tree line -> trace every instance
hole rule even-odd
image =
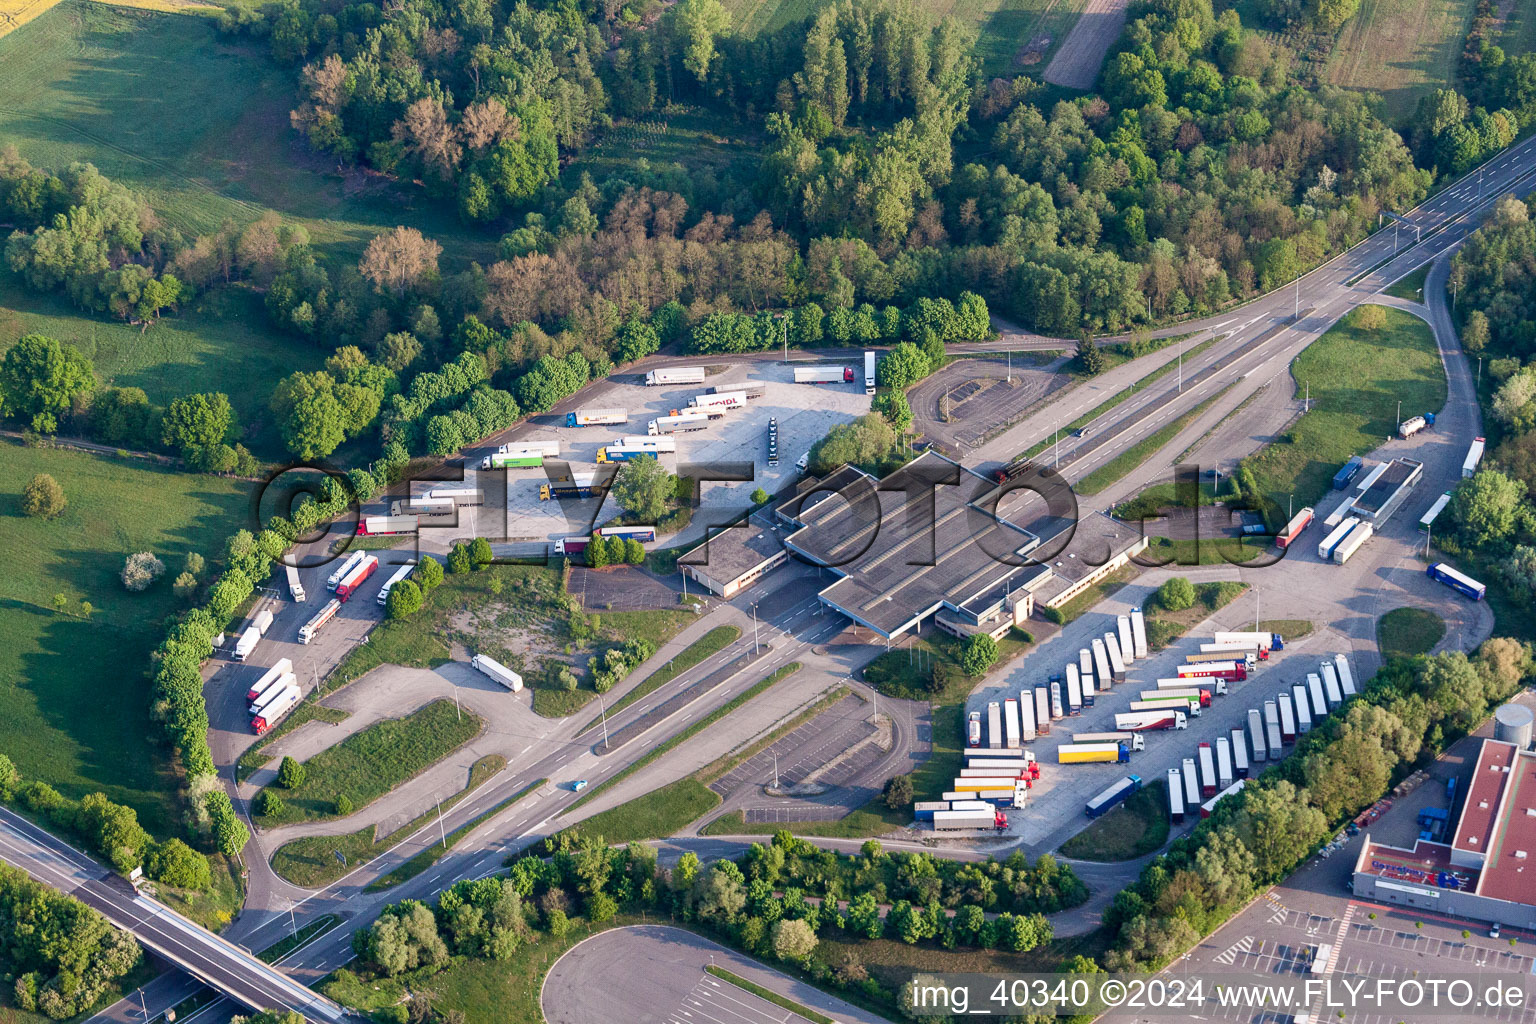
[[[1156,970],[1219,926],[1258,891],[1284,878],[1325,842],[1348,819],[1377,800],[1422,759],[1435,756],[1486,718],[1493,708],[1513,694],[1532,670],[1530,647],[1504,636],[1487,640],[1473,659],[1457,652],[1390,661],[1366,685],[1363,692],[1298,740],[1292,753],[1217,805],[1213,814],[1144,869],[1138,881],[1117,894],[1103,921],[1114,937],[1103,963],[1110,970]]]
[[[1476,576],[1486,572],[1522,606],[1536,602],[1536,282],[1536,225],[1530,220],[1536,201],[1522,202],[1508,196],[1499,200],[1489,217],[1453,258],[1449,281],[1464,350],[1478,361],[1480,375],[1486,373],[1489,384],[1484,406],[1484,431],[1488,439],[1487,453],[1476,474],[1456,487],[1444,519],[1436,522],[1435,545],[1448,555],[1469,558]]]
[[[114,983],[138,966],[143,955],[134,937],[111,926],[99,913],[75,899],[33,880],[22,870],[0,863],[0,971],[12,985],[11,994],[17,1008],[61,1021],[90,1011]]]
[[[693,924],[754,955],[773,957],[821,982],[893,1008],[898,998],[852,956],[835,962],[817,952],[821,935],[846,934],[870,940],[886,935],[909,944],[967,945],[1022,953],[1052,940],[1052,929],[1043,914],[1079,904],[1087,897],[1086,887],[1067,868],[1044,855],[1032,864],[1021,854],[974,863],[947,862],[924,853],[887,853],[872,839],[855,856],[822,850],[781,830],[767,843],[754,843],[742,857],[703,864],[689,851],[670,870],[659,868],[655,851],[638,843],[610,849],[601,838],[567,830],[546,841],[540,855],[528,853],[510,862],[508,875],[458,883],[443,893],[434,907],[412,899],[389,906],[371,926],[354,933],[353,947],[366,969],[389,977],[413,972],[418,979],[463,957],[505,960],[541,933],[563,941],[580,912],[590,924],[602,924],[622,912],[656,911]],[[381,1024],[407,1024],[409,1007],[395,1005],[374,1015]]]

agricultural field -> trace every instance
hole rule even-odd
[[[15,276],[0,272],[0,355],[24,334],[40,333],[76,347],[90,360],[104,385],[142,388],[152,402],[162,405],[184,394],[214,391],[227,392],[244,433],[242,441],[260,457],[283,457],[282,441],[266,407],[270,387],[243,387],[241,381],[273,382],[293,371],[318,369],[327,353],[303,341],[267,331],[260,296],[236,286],[205,294],[177,313],[164,318],[148,331],[76,309],[60,295],[26,290]]]
[[[272,63],[254,42],[220,39],[210,18],[172,15],[66,0],[0,41],[0,140],[13,144],[35,165],[58,167],[79,160],[91,161],[107,176],[139,192],[167,222],[189,234],[214,230],[227,218],[243,225],[270,209],[304,224],[314,241],[331,255],[354,259],[374,233],[402,222],[444,242],[447,269],[457,269],[454,260],[490,259],[493,243],[463,227],[451,210],[358,171],[343,172],[306,152],[287,124],[296,93],[291,72]]]
[[[1322,75],[1328,83],[1352,90],[1376,92],[1382,96],[1387,121],[1400,124],[1412,115],[1420,96],[1453,83],[1457,61],[1475,5],[1474,0],[1362,0],[1358,13],[1343,27]]]
[[[169,586],[190,551],[200,552],[211,561],[204,579],[213,575],[213,559],[247,510],[247,485],[226,479],[176,473],[141,464],[61,450],[33,449],[6,441],[0,503],[9,561],[0,585],[0,750],[12,757],[25,775],[46,780],[71,798],[99,790],[137,810],[144,825],[162,836],[175,831],[174,783],[149,718],[149,653],[162,635],[162,619],[182,606]],[[69,505],[57,520],[25,518],[20,509],[21,489],[38,472],[50,473],[63,486]],[[166,564],[166,574],[142,594],[129,594],[117,578],[126,555],[148,549]],[[63,596],[64,611],[56,610],[56,595]],[[86,617],[82,600],[93,606]]]
[[[984,73],[991,76],[1026,73],[1037,79],[1084,8],[1084,0],[931,0],[918,8],[935,21],[950,15],[977,28],[980,36],[976,51],[982,61]],[[750,35],[776,30],[814,14],[832,0],[725,0],[725,6],[731,11],[733,31]]]

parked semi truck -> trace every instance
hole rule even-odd
[[[1116,685],[1122,683],[1126,680],[1126,665],[1120,647],[1117,634],[1113,632],[1106,632],[1104,636],[1104,643],[1109,661],[1110,677]]]
[[[363,551],[355,551],[327,578],[327,586],[328,590],[334,591],[342,579],[346,577],[368,554]]]
[[[986,810],[960,810],[934,811],[933,824],[935,830],[992,829],[999,831],[1007,830],[1008,824],[1007,815],[1001,810],[993,808]]]
[[[1172,710],[1181,711],[1190,716],[1197,717],[1201,715],[1200,705],[1197,700],[1185,698],[1180,698],[1169,700],[1135,700],[1130,702],[1128,706],[1130,711],[1136,712]]]
[[[1094,638],[1090,644],[1093,655],[1095,678],[1100,688],[1108,690],[1112,680],[1110,666],[1103,638]]]
[[[1126,743],[1133,752],[1145,749],[1145,737],[1134,732],[1122,731],[1115,732],[1089,733],[1077,733],[1072,738],[1073,743]]]
[[[1033,690],[1023,689],[1017,702],[1020,724],[1021,739],[1023,743],[1031,743],[1037,739],[1037,731],[1035,717],[1035,707]]]
[[[1277,651],[1284,650],[1284,641],[1280,634],[1264,631],[1216,631],[1211,639],[1216,643],[1235,644],[1252,644],[1265,651],[1273,650]]]
[[[1113,784],[1085,803],[1085,811],[1088,817],[1096,818],[1106,813],[1141,789],[1142,781],[1138,775],[1130,775]]]
[[[1176,670],[1176,676],[1187,678],[1208,678],[1224,680],[1230,682],[1247,680],[1247,666],[1239,661],[1224,661],[1195,664],[1182,664]]]
[[[1312,727],[1312,719],[1310,701],[1306,685],[1302,683],[1295,683],[1291,689],[1291,696],[1296,722],[1297,734],[1302,735],[1310,732]]]
[[[381,588],[377,596],[377,603],[382,606],[387,605],[389,594],[397,584],[409,577],[416,567],[415,563],[400,565]]]
[[[644,383],[649,386],[703,385],[706,376],[705,367],[672,367],[647,372]]]
[[[1058,747],[1058,763],[1063,764],[1090,763],[1128,763],[1130,759],[1130,749],[1125,743],[1088,743],[1084,744],[1065,744]]]
[[[706,430],[711,417],[705,412],[691,412],[689,413],[679,413],[658,417],[649,421],[647,425],[648,435],[666,435]]]
[[[1218,787],[1224,788],[1232,783],[1234,776],[1230,737],[1222,736],[1217,738],[1215,746],[1216,752]]]
[[[1144,616],[1141,607],[1131,609],[1131,621],[1133,633],[1133,643],[1136,659],[1146,659],[1149,655]]]
[[[1045,685],[1041,684],[1034,688],[1035,713],[1037,730],[1040,735],[1049,735],[1051,728],[1051,706],[1049,690]]]
[[[1179,677],[1177,678],[1160,678],[1156,680],[1156,687],[1160,690],[1172,690],[1196,688],[1210,691],[1218,695],[1225,695],[1229,692],[1225,679],[1210,677]]]
[[[306,600],[306,595],[297,567],[290,564],[285,565],[287,583],[292,601],[303,604]]]
[[[1264,702],[1264,714],[1265,734],[1269,756],[1271,760],[1279,760],[1283,755],[1283,746],[1278,707],[1274,700]]]
[[[1248,778],[1250,769],[1247,745],[1243,728],[1235,728],[1230,731],[1235,774],[1241,778]]]
[[[596,472],[572,473],[570,480],[548,482],[539,485],[539,501],[558,500],[582,500],[590,498],[594,495],[598,480]]]
[[[864,351],[864,383],[866,395],[874,395],[876,391],[876,353],[872,351]]]
[[[1342,689],[1339,684],[1337,674],[1333,665],[1325,663],[1321,666],[1324,693],[1327,705],[1330,712],[1342,705],[1343,701]]]
[[[252,720],[252,730],[258,736],[262,735],[297,705],[300,699],[299,689],[295,686],[284,690],[282,694]]]
[[[1062,686],[1060,680],[1051,680],[1050,685],[1051,711],[1053,719],[1060,719],[1065,716]]]
[[[608,445],[598,449],[595,458],[595,463],[612,463],[633,461],[642,457],[656,458],[662,453],[659,449],[648,446],[630,446]]]
[[[1116,728],[1133,732],[1152,731],[1171,729],[1185,729],[1187,725],[1187,717],[1184,712],[1176,710],[1159,710],[1143,712],[1131,712],[1116,714],[1114,720]]]
[[[1021,746],[1021,735],[1018,702],[1015,698],[1008,698],[1004,701],[1003,714],[1006,746],[1010,748],[1017,748]]]
[[[1197,761],[1193,758],[1183,758],[1181,762],[1181,778],[1186,806],[1192,809],[1198,806],[1200,802],[1200,789],[1198,776]]]
[[[1201,805],[1200,813],[1202,818],[1207,818],[1211,816],[1216,805],[1222,800],[1242,790],[1245,785],[1245,780],[1237,780],[1212,797]]]
[[[1080,683],[1080,687],[1085,707],[1093,707],[1096,699],[1096,688],[1091,674],[1085,675],[1078,671],[1078,676]],[[1077,671],[1077,665],[1069,665],[1069,671]]]
[[[1317,672],[1307,672],[1307,692],[1312,698],[1312,722],[1322,722],[1333,708],[1329,704],[1329,695],[1326,690],[1322,688],[1322,676]]]
[[[1176,703],[1187,700],[1197,702],[1200,707],[1210,707],[1212,700],[1211,690],[1195,687],[1188,687],[1180,689],[1160,689],[1141,691],[1139,695],[1140,702],[1153,702],[1168,701]]]
[[[418,532],[420,519],[418,515],[401,515],[397,516],[368,516],[360,518],[356,531],[358,536],[388,536],[409,534]]]
[[[1252,752],[1253,762],[1262,764],[1267,761],[1267,753],[1268,747],[1261,713],[1260,709],[1250,709],[1247,713],[1247,725],[1248,737]]]
[[[1470,446],[1462,467],[1462,478],[1468,478],[1474,476],[1484,455],[1486,441],[1484,437],[1476,437]]]
[[[987,704],[987,746],[993,748],[1002,748],[1004,744],[1004,737],[1002,719],[1002,710],[1000,702],[992,701]]]
[[[1370,523],[1360,522],[1342,541],[1335,546],[1332,552],[1332,561],[1336,564],[1343,565],[1373,536],[1374,528]]]
[[[514,671],[502,665],[487,655],[477,654],[472,657],[471,662],[472,667],[489,677],[499,684],[513,692],[519,692],[523,686],[522,676]]]
[[[1117,619],[1117,638],[1122,659],[1128,667],[1136,661],[1134,638],[1129,615],[1119,615]]]
[[[291,673],[293,667],[290,659],[285,657],[281,659],[266,671],[248,691],[246,695],[247,702],[255,702],[277,683],[286,675]]]
[[[1333,659],[1335,668],[1339,681],[1343,697],[1347,699],[1356,695],[1357,691],[1352,671],[1345,654],[1336,654]]]
[[[1259,660],[1269,660],[1269,649],[1250,642],[1232,643],[1209,642],[1200,644],[1200,656],[1227,655],[1233,660],[1245,660],[1251,669]],[[1197,656],[1191,655],[1186,660],[1195,663]],[[1207,660],[1221,660],[1218,658],[1212,657]]]
[[[981,729],[980,712],[972,711],[968,717],[967,732],[967,742],[970,747],[976,747],[981,744]]]
[[[625,410],[616,408],[597,408],[573,411],[567,414],[565,425],[570,428],[603,425],[621,425],[628,422],[628,414]]]
[[[1313,507],[1305,507],[1292,517],[1285,527],[1276,538],[1276,545],[1283,549],[1289,547],[1312,522],[1315,514]]]
[[[1214,795],[1218,790],[1216,783],[1216,768],[1213,748],[1210,743],[1201,743],[1197,750],[1200,768],[1200,784],[1202,796],[1207,797]]]
[[[1070,666],[1066,678],[1066,688],[1069,714],[1075,716],[1081,714],[1083,705],[1082,695],[1080,683],[1075,666]]]
[[[1185,807],[1183,796],[1183,789],[1180,768],[1170,768],[1167,772],[1167,788],[1169,803],[1170,820],[1175,824],[1184,821]]]
[[[840,382],[853,383],[855,379],[853,367],[825,365],[821,366],[801,367],[794,368],[794,383],[801,384],[835,383]]]
[[[368,554],[336,587],[337,598],[345,603],[376,570],[379,564],[378,557]]]
[[[1361,521],[1358,517],[1350,516],[1342,521],[1319,542],[1317,551],[1319,559],[1326,561],[1331,560],[1335,549]]]
[[[687,405],[689,409],[698,410],[718,409],[729,410],[744,408],[747,402],[747,397],[744,391],[729,391],[727,392],[701,394],[689,399]]]
[[[248,712],[253,716],[259,715],[276,702],[286,690],[291,689],[297,691],[298,687],[296,676],[290,671],[283,674],[276,683],[249,703]]]
[[[308,645],[325,625],[336,615],[341,606],[341,600],[333,598],[298,631],[299,643]]]
[[[261,632],[256,627],[252,626],[246,628],[238,638],[231,655],[235,661],[245,661],[254,651],[262,636]]]
[[[1424,416],[1414,416],[1400,423],[1398,433],[1401,438],[1408,438],[1422,430],[1427,426],[1428,422]]]

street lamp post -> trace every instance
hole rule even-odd
[[[609,747],[609,741],[606,726],[606,714],[605,703],[602,698],[602,694],[597,695],[600,705],[600,715],[603,733],[605,750]]]
[[[750,606],[753,614],[754,636],[754,654],[758,653],[759,649],[759,640],[758,625],[756,613],[757,602],[753,602]]]

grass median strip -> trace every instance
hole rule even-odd
[[[1127,387],[1117,392],[1101,403],[1064,426],[1062,432],[1067,433],[1085,426],[1179,367],[1179,358],[1175,359],[1153,370]],[[1019,458],[1033,458],[1050,448],[1055,441],[1054,437],[1040,441],[1021,454]],[[1221,336],[1214,336],[1188,350],[1183,354],[1193,358],[1221,339]]]
[[[491,816],[516,803],[545,784],[549,780],[540,778],[526,786],[511,797],[499,803],[448,834],[445,840],[435,844],[417,854],[386,875],[369,884],[364,891],[373,892],[384,890],[408,880],[423,872],[450,850],[467,834]]]
[[[450,754],[480,732],[484,721],[473,713],[460,711],[451,700],[437,700],[400,719],[384,719],[356,733],[304,762],[305,782],[291,790],[269,785],[254,803],[259,808],[266,793],[275,793],[281,800],[280,813],[259,815],[259,823],[265,828],[306,820],[328,820],[339,816],[338,801],[344,797],[356,812]]]
[[[416,832],[438,813],[435,806],[382,838],[378,838],[376,826],[369,826],[349,834],[305,837],[285,844],[273,853],[270,863],[275,873],[292,884],[312,888],[328,884],[390,849]],[[471,766],[467,787],[442,802],[442,810],[448,810],[506,767],[506,759],[500,755],[488,755]],[[338,852],[345,860],[338,860]]]
[[[741,631],[737,626],[720,626],[711,630],[674,657],[663,668],[658,669],[607,709],[607,715],[613,715],[648,695],[684,671],[697,665],[739,638]],[[599,726],[602,715],[591,720],[578,731],[579,736]]]
[[[1092,495],[1100,492],[1140,466],[1230,390],[1238,382],[1233,382],[1173,421],[1136,443],[1106,464],[1088,474],[1075,485],[1074,489],[1078,494]]]
[[[258,958],[269,964],[275,963],[331,929],[341,922],[340,916],[333,914],[327,914],[311,922],[294,934],[288,936],[258,953]]]
[[[567,812],[575,810],[601,793],[657,759],[739,708],[784,678],[799,670],[801,666],[799,662],[792,662],[782,667],[682,731],[664,741],[613,776],[592,788],[571,806]]]
[[[705,968],[709,974],[756,996],[815,1024],[835,1024],[832,1018],[804,1006],[797,1002],[754,983],[721,967],[711,964]]]

